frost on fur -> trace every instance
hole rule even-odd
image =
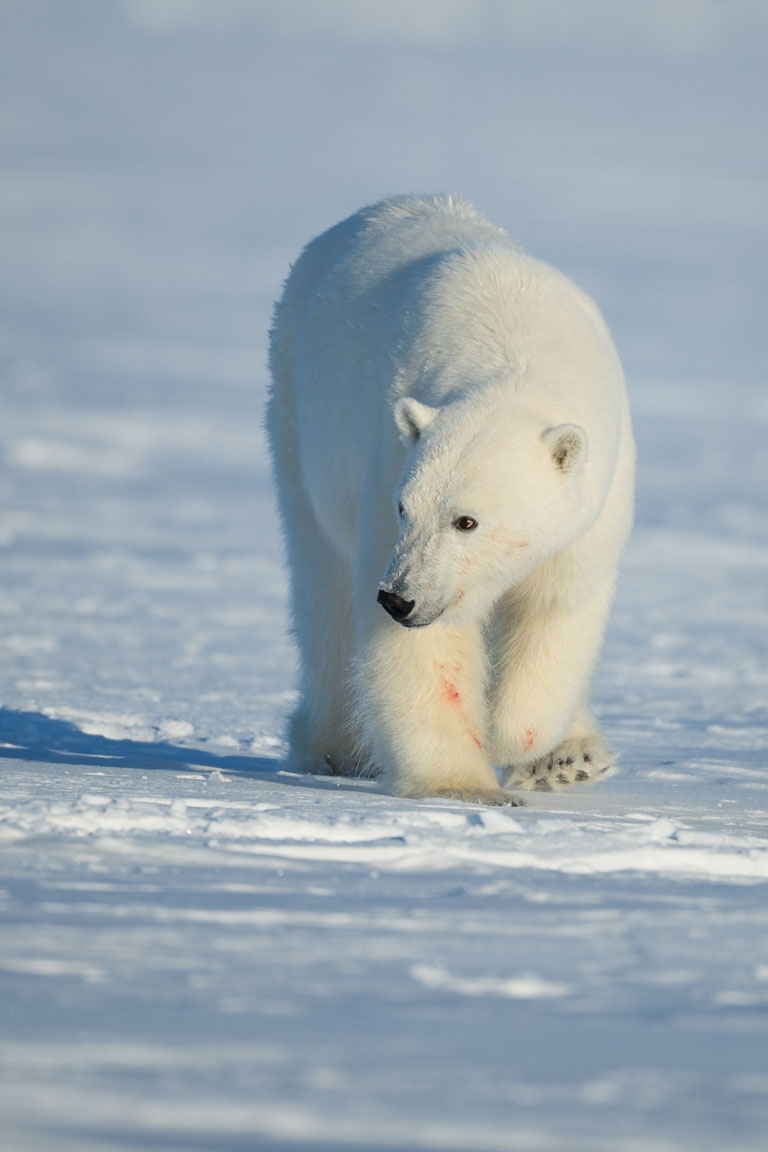
[[[402,794],[510,803],[494,768],[502,768],[504,787],[525,790],[564,787],[596,777],[612,760],[585,704],[614,589],[617,564],[632,522],[634,449],[621,368],[608,331],[593,303],[560,273],[524,253],[497,228],[460,200],[403,196],[362,210],[308,244],[293,268],[275,312],[270,347],[272,385],[267,422],[291,578],[292,620],[300,658],[300,701],[289,729],[292,763],[306,770],[381,774],[388,787]]]

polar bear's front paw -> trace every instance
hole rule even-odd
[[[506,791],[501,789],[455,788],[442,788],[431,791],[425,795],[435,798],[457,800],[466,803],[500,807],[508,806],[512,807],[521,806],[522,802]]]
[[[608,773],[614,765],[615,758],[600,734],[596,732],[584,737],[566,739],[551,752],[529,764],[514,765],[509,769],[504,781],[504,787],[524,790],[559,791],[576,783],[588,783]]]
[[[317,774],[340,776],[359,779],[373,779],[381,774],[381,768],[368,758],[345,756],[333,756],[326,754],[324,758],[323,767],[316,770]]]

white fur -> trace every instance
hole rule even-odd
[[[275,312],[270,355],[273,385],[268,412],[268,427],[291,575],[293,617],[301,670],[301,699],[290,725],[291,761],[305,770],[383,771],[390,787],[405,795],[447,794],[498,802],[502,797],[492,764],[505,768],[507,785],[555,789],[607,769],[611,755],[585,707],[589,681],[599,651],[622,550],[632,521],[634,449],[622,370],[606,326],[593,302],[561,273],[524,253],[469,205],[447,197],[403,197],[364,209],[309,243],[292,270]],[[404,623],[396,623],[376,600],[380,588],[415,605]],[[470,531],[455,527],[461,516],[478,522]]]

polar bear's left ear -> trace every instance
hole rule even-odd
[[[558,469],[565,473],[575,471],[586,463],[588,456],[588,445],[587,434],[583,428],[575,424],[563,424],[546,429],[542,434],[542,439],[550,450],[552,458]]]
[[[438,414],[439,409],[430,407],[411,397],[402,397],[396,403],[393,408],[395,423],[402,437],[412,444],[416,443],[422,434],[434,420]]]

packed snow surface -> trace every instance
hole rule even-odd
[[[768,1135],[768,408],[765,318],[768,217],[766,18],[756,5],[488,3],[281,3],[7,0],[0,9],[0,1149],[10,1152],[68,1152],[441,1149],[477,1152],[762,1152]],[[626,366],[639,449],[638,516],[593,694],[597,713],[620,757],[619,771],[593,788],[526,796],[526,807],[501,809],[387,797],[375,782],[297,776],[286,770],[282,730],[297,678],[287,630],[286,579],[262,430],[269,310],[291,261],[310,236],[385,192],[461,192],[533,252],[569,272],[601,303]]]

